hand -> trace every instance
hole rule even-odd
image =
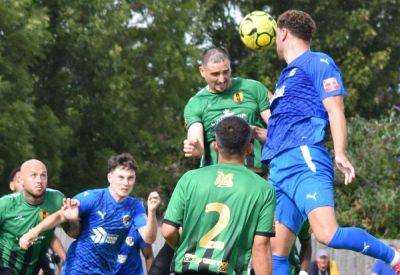
[[[161,200],[159,194],[156,192],[151,192],[149,195],[147,203],[149,213],[150,212],[155,212],[157,208],[160,204]]]
[[[199,140],[195,140],[195,141],[187,139],[185,139],[183,149],[186,158],[187,157],[199,158],[202,156],[203,152],[202,144],[201,144]]]
[[[350,184],[355,177],[355,172],[354,168],[350,162],[345,155],[336,155],[335,158],[336,165],[339,170],[344,174],[345,178],[345,185],[346,185]]]
[[[63,207],[62,205],[63,214],[64,218],[69,221],[75,221],[79,220],[79,207],[80,203],[78,200],[74,199],[66,198],[68,199],[63,199]]]
[[[32,228],[19,239],[19,244],[21,248],[27,250],[29,247],[31,245],[37,240],[38,236],[38,234],[34,228]]]
[[[250,125],[252,133],[252,138],[259,140],[262,144],[264,144],[267,138],[267,129],[258,127],[256,126]]]

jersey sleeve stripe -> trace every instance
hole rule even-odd
[[[254,234],[257,235],[269,237],[275,237],[275,232],[260,232],[258,231]]]
[[[181,225],[175,222],[171,221],[167,219],[165,219],[164,218],[163,223],[168,224],[177,228],[180,228],[181,226]]]

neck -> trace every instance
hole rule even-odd
[[[289,44],[287,49],[284,55],[284,58],[287,64],[291,63],[294,60],[298,57],[305,53],[306,51],[310,50],[310,45],[307,43],[301,40],[299,40],[297,39]]]
[[[122,197],[120,196],[110,188],[109,187],[109,191],[112,197],[115,201],[119,203],[123,201],[126,197]]]
[[[38,205],[42,203],[44,199],[44,195],[43,195],[39,197],[33,196],[33,195],[29,193],[24,190],[23,192],[26,202],[31,205]]]
[[[218,163],[223,164],[221,163],[230,164],[244,164],[244,163],[246,156],[231,156],[227,157],[222,155],[223,154],[218,154]]]

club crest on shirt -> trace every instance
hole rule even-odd
[[[45,219],[45,218],[49,216],[50,213],[42,209],[41,209],[39,213],[39,216],[41,221]]]
[[[134,245],[134,238],[132,237],[127,237],[125,241],[128,246],[131,247]]]
[[[217,187],[232,187],[233,185],[233,174],[231,173],[224,174],[224,172],[222,171],[218,171],[217,173],[217,177],[214,183]]]
[[[244,99],[244,96],[243,91],[237,91],[233,93],[233,101],[238,104],[242,103]]]
[[[131,220],[131,216],[129,215],[124,215],[122,218],[122,222],[124,226],[128,226]]]

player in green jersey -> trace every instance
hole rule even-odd
[[[251,143],[251,130],[246,121],[236,116],[230,116],[220,121],[215,129],[216,140],[213,144],[213,149],[218,153],[218,164],[212,165],[187,172],[181,178],[176,186],[168,206],[162,229],[162,234],[170,246],[176,248],[172,268],[175,273],[192,274],[196,272],[202,274],[214,273],[247,274],[248,266],[251,255],[253,256],[253,264],[256,274],[271,274],[271,252],[269,238],[275,235],[273,226],[275,203],[275,193],[273,187],[261,177],[248,169],[243,164],[247,154],[252,153],[253,147]],[[178,235],[180,226],[183,232]]]
[[[188,130],[187,134],[187,138],[184,142],[185,157],[201,158],[201,166],[204,166],[217,163],[217,153],[211,148],[211,144],[214,139],[214,129],[217,123],[225,117],[234,115],[242,118],[252,125],[254,150],[251,154],[247,156],[245,164],[257,173],[262,173],[261,156],[262,144],[265,140],[266,135],[265,126],[269,117],[269,108],[268,91],[266,87],[258,81],[241,78],[231,78],[230,60],[228,54],[223,48],[213,47],[204,52],[201,62],[200,71],[201,75],[208,84],[191,98],[185,107],[184,114],[185,123]]]
[[[63,195],[61,192],[47,188],[47,172],[46,167],[42,162],[32,159],[23,163],[19,173],[19,177],[23,187],[22,192],[11,194],[0,198],[0,274],[37,274],[39,261],[45,254],[50,245],[53,235],[53,230],[44,231],[31,247],[27,251],[20,249],[18,241],[21,236],[50,214],[60,209],[63,203]]]

